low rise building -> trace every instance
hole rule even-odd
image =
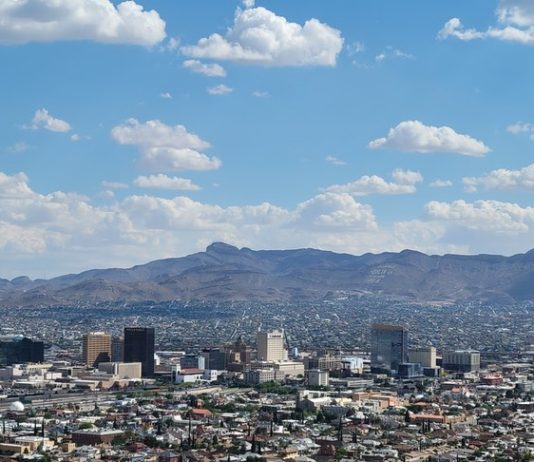
[[[102,363],[99,363],[98,369],[99,371],[116,377],[120,379],[140,379],[142,376],[142,363],[140,362],[127,363],[121,362],[106,362]]]
[[[327,387],[329,384],[329,371],[323,371],[315,369],[316,370],[309,370],[307,374],[308,380],[308,384],[311,386],[322,386]]]

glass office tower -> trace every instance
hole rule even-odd
[[[403,326],[386,324],[375,324],[372,326],[371,339],[371,366],[376,369],[382,369],[392,372],[397,372],[399,365],[407,361],[408,335],[406,330]]]
[[[133,362],[142,362],[142,377],[153,377],[155,366],[154,356],[155,346],[155,333],[154,328],[134,327],[128,327],[124,329],[124,341],[123,354],[124,362],[128,363]]]

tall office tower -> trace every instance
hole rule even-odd
[[[28,338],[19,336],[13,336],[15,337],[0,338],[0,366],[8,366],[19,363],[39,363],[44,361],[44,343],[39,341],[34,341]]]
[[[252,357],[252,349],[243,339],[240,335],[235,342],[231,344],[226,345],[225,349],[227,356],[227,364],[233,364],[237,363],[247,365],[251,363]]]
[[[204,359],[205,369],[210,370],[226,370],[226,353],[223,349],[217,348],[204,348],[201,355]]]
[[[436,368],[436,348],[432,346],[427,346],[429,347],[425,347],[410,349],[408,351],[409,363],[419,363],[422,367],[427,368]]]
[[[97,367],[99,363],[111,361],[111,335],[101,332],[92,332],[94,333],[84,334],[82,342],[82,359],[85,364],[90,367]]]
[[[240,335],[234,345],[235,351],[239,353],[240,362],[247,365],[251,363],[252,357],[252,350],[250,346],[245,342],[243,340]]]
[[[154,358],[155,344],[155,335],[154,328],[132,327],[128,327],[124,329],[124,343],[123,354],[124,362],[128,363],[135,362],[142,362],[142,377],[152,377],[154,374],[155,362]]]
[[[114,362],[122,362],[123,360],[123,348],[124,340],[122,337],[114,336],[112,337],[111,348],[111,361]]]
[[[374,368],[382,368],[391,371],[398,371],[398,365],[406,362],[407,354],[408,334],[405,328],[399,325],[381,324],[375,324],[372,326],[371,339],[371,366]]]
[[[275,330],[271,332],[258,332],[257,337],[257,359],[260,361],[266,361],[270,362],[283,361],[287,359],[287,353],[284,347],[284,332],[282,328],[281,330]]]

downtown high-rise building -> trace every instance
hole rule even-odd
[[[154,375],[155,363],[154,357],[155,347],[155,333],[154,328],[136,327],[128,327],[124,329],[123,357],[125,363],[142,362],[142,377],[151,377]]]
[[[123,348],[124,340],[122,337],[114,336],[112,337],[111,346],[111,361],[114,362],[122,362],[123,360]]]
[[[35,341],[25,337],[15,336],[14,337],[0,338],[0,366],[8,366],[19,363],[39,363],[44,361],[44,343],[40,341]]]
[[[427,368],[435,368],[436,366],[437,357],[436,348],[432,346],[426,346],[428,347],[410,348],[408,351],[409,362],[414,363],[419,363],[422,367]]]
[[[259,361],[276,362],[287,360],[287,351],[285,350],[284,329],[267,332],[259,331],[257,334],[257,358]]]
[[[373,324],[371,334],[371,367],[393,372],[398,371],[399,365],[406,362],[407,358],[408,340],[408,332],[403,326],[388,324]]]
[[[85,365],[89,367],[97,367],[99,363],[108,362],[111,360],[111,335],[101,332],[92,332],[84,335],[82,339],[82,360]]]

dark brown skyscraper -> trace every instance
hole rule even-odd
[[[152,377],[154,374],[154,365],[155,335],[154,328],[132,327],[128,327],[124,329],[124,347],[123,352],[124,362],[142,362],[142,377]]]

